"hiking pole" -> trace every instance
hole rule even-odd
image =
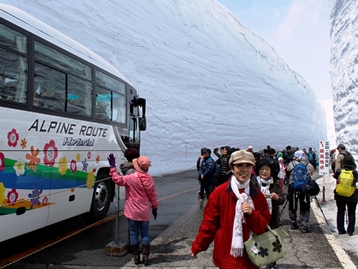
[[[283,212],[288,202],[288,199],[286,199],[285,203],[282,210],[281,209],[280,218],[281,218]]]
[[[314,197],[318,206],[319,207],[322,214],[324,218],[327,225],[329,226],[328,220],[327,219],[323,211],[319,202],[318,201],[317,197],[315,195]]]

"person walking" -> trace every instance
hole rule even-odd
[[[355,229],[356,215],[356,210],[358,199],[356,185],[358,181],[358,174],[355,168],[355,164],[354,159],[349,156],[343,159],[341,163],[342,167],[336,170],[333,177],[337,180],[336,183],[336,187],[334,191],[334,199],[336,200],[337,212],[337,229],[339,234],[346,234],[348,230],[349,237],[353,235]],[[346,208],[348,211],[348,222],[347,231],[345,228],[345,214]]]
[[[110,175],[114,183],[120,186],[125,186],[126,193],[124,210],[124,214],[128,221],[130,232],[130,248],[133,254],[133,259],[135,264],[140,264],[139,243],[139,233],[141,234],[142,248],[142,262],[147,266],[149,262],[150,246],[149,228],[150,212],[151,210],[155,220],[157,217],[158,201],[155,183],[153,179],[148,173],[149,168],[151,164],[150,160],[145,156],[141,156],[138,158],[132,160],[135,171],[133,174],[121,176],[117,171],[115,158],[113,154],[111,153],[108,158],[110,169]]]
[[[228,173],[230,172],[229,163],[230,156],[231,152],[230,153],[231,149],[229,146],[224,146],[220,148],[221,154],[219,154],[217,153],[218,149],[218,147],[214,148],[214,153],[218,158],[216,162],[218,163],[220,169],[220,173],[218,176],[217,183],[217,187],[228,180]]]
[[[259,268],[251,262],[244,248],[244,242],[249,239],[251,232],[258,234],[264,233],[270,220],[270,212],[264,196],[259,189],[255,188],[250,180],[252,168],[255,162],[253,154],[243,150],[232,152],[229,163],[232,175],[229,181],[216,188],[211,195],[204,211],[203,221],[200,226],[198,234],[192,244],[192,252],[191,256],[196,256],[199,252],[207,250],[210,244],[214,241],[214,248],[213,257],[215,266],[220,268],[233,269],[241,268],[250,269]]]
[[[286,171],[289,181],[288,195],[287,197],[289,205],[289,216],[291,224],[291,229],[299,229],[303,233],[309,233],[310,205],[310,198],[308,194],[303,192],[296,192],[293,187],[294,179],[294,170],[295,166],[301,163],[306,167],[307,173],[311,176],[314,170],[314,168],[308,161],[307,157],[302,150],[299,150],[294,153],[294,157],[293,161],[288,164]],[[298,211],[297,205],[299,201],[300,209],[300,225],[298,225],[297,218],[297,209]]]
[[[199,175],[201,187],[200,190],[200,201],[203,201],[204,197],[204,193],[203,190],[204,188],[208,199],[211,192],[215,189],[216,183],[216,178],[215,174],[216,170],[216,162],[212,159],[211,154],[211,150],[205,147],[202,151],[203,153],[202,157],[203,156],[202,160],[200,164]]]
[[[262,158],[256,163],[255,172],[257,176],[257,182],[261,191],[264,195],[266,199],[271,215],[271,217],[269,225],[271,229],[279,228],[280,224],[280,219],[279,206],[283,204],[285,200],[283,192],[279,184],[278,179],[273,176],[275,164],[268,158]],[[274,269],[278,268],[276,262],[266,265],[266,269]]]

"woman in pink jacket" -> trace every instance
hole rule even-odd
[[[135,173],[123,176],[119,175],[116,168],[114,155],[110,154],[108,158],[110,166],[110,175],[114,183],[120,186],[125,186],[126,192],[124,214],[128,221],[130,233],[130,247],[134,256],[134,263],[138,265],[140,261],[139,252],[139,231],[141,235],[143,251],[142,252],[142,261],[146,266],[148,264],[150,249],[149,224],[151,207],[152,205],[152,213],[155,220],[157,217],[157,211],[158,205],[156,189],[154,179],[147,173],[151,164],[150,160],[145,156],[141,156],[133,160],[132,162],[135,169]]]

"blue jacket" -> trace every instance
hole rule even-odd
[[[204,158],[204,159],[201,164],[200,171],[200,175],[204,175],[204,179],[213,179],[216,169],[216,164],[214,160],[209,156],[209,157]]]

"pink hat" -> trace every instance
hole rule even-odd
[[[151,165],[151,161],[145,156],[140,156],[139,158],[133,159],[133,161],[132,162],[135,169],[137,171],[144,174],[148,173],[149,168]]]

